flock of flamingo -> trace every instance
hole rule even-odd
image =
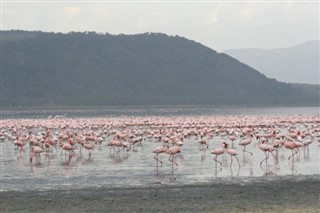
[[[80,155],[84,152],[88,153],[89,158],[93,157],[95,148],[108,147],[109,153],[113,155],[136,150],[136,146],[141,146],[145,143],[155,144],[150,152],[154,153],[154,158],[157,168],[163,165],[165,158],[174,167],[178,168],[178,163],[174,160],[176,156],[183,152],[184,147],[191,143],[197,143],[200,151],[204,153],[207,149],[212,155],[216,166],[222,166],[223,162],[219,156],[226,160],[229,154],[232,167],[234,158],[237,162],[240,169],[241,166],[237,156],[241,154],[251,156],[261,151],[265,154],[259,165],[268,162],[269,156],[273,157],[274,161],[278,161],[278,155],[279,149],[290,149],[288,160],[293,160],[302,152],[308,152],[310,143],[320,143],[320,115],[297,115],[275,116],[232,116],[181,116],[117,117],[93,118],[58,118],[36,119],[0,119],[0,142],[7,142],[12,144],[20,155],[28,156],[30,163],[40,163],[41,155],[49,153],[59,153],[66,156],[70,159],[75,155]],[[24,154],[29,147],[29,154]],[[248,146],[252,152],[248,151]]]

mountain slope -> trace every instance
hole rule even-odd
[[[209,104],[228,104],[232,105],[245,104],[318,104],[320,99],[300,88],[294,88],[288,84],[281,83],[267,78],[255,70],[224,54],[220,54],[198,43],[181,37],[155,33],[148,33],[136,35],[102,35],[91,32],[83,33],[71,33],[67,34],[17,31],[1,31],[1,38],[2,47],[1,92],[2,96],[1,101],[2,106],[48,106],[71,105],[163,105],[190,104],[194,105]]]
[[[297,46],[288,48],[270,49],[240,49],[226,50],[225,53],[254,68],[258,70],[264,74],[268,77],[276,79],[283,82],[296,83],[320,84],[320,77],[319,75],[320,71],[319,67],[320,63],[319,58],[320,45],[320,41],[309,41]]]

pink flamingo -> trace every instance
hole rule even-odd
[[[218,155],[222,155],[224,152],[225,154],[225,152],[227,148],[227,143],[225,142],[222,143],[222,148],[217,148],[212,151],[212,152],[210,153],[215,155],[214,160],[215,161],[219,163],[220,163],[221,167],[222,166],[222,162],[218,161],[217,159]]]
[[[229,149],[228,146],[227,142],[226,145],[226,147],[227,151],[226,151],[231,157],[231,161],[230,168],[232,165],[233,161],[233,157],[235,157],[238,163],[240,169],[240,166],[241,168],[239,161],[237,157],[238,153],[237,151],[233,149]]]
[[[18,137],[17,136],[17,141],[14,143],[17,147],[18,145],[19,153],[21,156],[21,152],[25,150],[24,149],[25,141],[22,139]]]
[[[284,144],[285,148],[290,149],[292,152],[292,156],[291,154],[288,158],[288,160],[296,154],[297,154],[298,150],[297,149],[294,153],[294,148],[295,150],[298,146],[295,142],[291,141],[285,141]]]
[[[260,163],[260,167],[263,162],[264,161],[266,160],[267,161],[269,157],[269,153],[268,155],[269,151],[268,153],[270,147],[267,143],[266,145],[266,140],[262,140],[262,141],[261,143],[260,139],[259,137],[258,145],[259,149],[264,152],[265,156],[265,157]]]
[[[134,147],[135,144],[139,143],[141,146],[141,143],[143,139],[142,137],[133,137],[130,142],[132,146],[132,149],[135,150]]]
[[[74,153],[74,148],[71,144],[67,143],[60,143],[60,147],[62,148],[61,154],[61,156],[64,149],[66,153],[67,150],[69,153],[70,158]]]
[[[232,141],[232,148],[234,146],[233,142],[238,138],[234,135],[231,135],[227,138],[230,138],[228,139]]]
[[[54,147],[55,148],[57,152],[56,143],[56,139],[55,141],[52,137],[48,136],[50,137],[46,137],[45,139],[45,143],[46,149],[47,147],[49,152],[50,146],[52,147],[52,151]]]
[[[46,151],[41,148],[37,146],[33,146],[32,149],[32,153],[30,155],[30,162],[32,162],[32,159],[34,155],[36,159],[37,162],[39,160],[40,162],[40,153],[41,153]]]
[[[125,147],[127,151],[130,151],[131,147],[131,144],[127,142],[123,142],[118,140],[114,140],[110,141],[107,145],[108,146],[110,146],[110,151],[111,153],[111,149],[112,147],[114,151],[115,151],[114,147],[118,147],[118,149],[117,153],[119,153],[121,151],[120,148],[122,148],[122,150],[125,149]]]
[[[172,167],[174,163],[177,167],[178,165],[177,163],[173,161],[174,155],[179,154],[177,153],[181,153],[181,147],[179,146],[175,146],[168,148],[165,153],[170,155],[169,157],[169,161],[172,162]]]
[[[251,154],[252,156],[253,154],[254,153],[247,151],[246,150],[246,146],[250,144],[251,144],[252,141],[251,136],[250,137],[239,142],[239,145],[242,146],[243,146],[243,153],[246,152]]]
[[[262,140],[262,141],[261,143],[260,139],[259,137],[258,145],[259,149],[263,151],[265,155],[265,157],[260,163],[260,167],[264,160],[266,160],[267,161],[269,157],[269,153],[271,153],[276,161],[277,161],[277,157],[273,154],[273,151],[276,151],[278,154],[278,151],[276,147],[271,145],[267,144],[267,140]]]
[[[209,145],[208,145],[206,140],[202,138],[204,137],[202,135],[199,141],[198,141],[200,145],[200,150],[205,150],[209,148]]]
[[[304,152],[307,147],[307,151],[309,151],[309,146],[312,142],[312,140],[306,140],[302,142],[303,148],[304,146]]]
[[[153,153],[155,153],[154,159],[157,161],[157,168],[158,166],[158,162],[160,162],[162,167],[163,162],[159,159],[159,154],[164,153],[167,151],[167,147],[161,146],[159,146],[155,148],[152,152]]]
[[[93,144],[87,143],[82,143],[82,147],[83,147],[89,151],[89,158],[90,158],[92,153],[94,150],[95,146]]]

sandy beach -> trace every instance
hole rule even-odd
[[[39,191],[11,191],[1,192],[1,212],[319,212],[320,206],[320,181],[319,176],[303,176],[303,178],[290,177],[282,178],[276,177],[275,180],[260,179],[250,182],[239,181],[225,182],[216,182],[203,184],[181,185],[157,185],[145,187],[117,188],[91,188]]]

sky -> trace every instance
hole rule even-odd
[[[221,52],[227,49],[248,48],[262,48],[266,49],[288,47],[298,45],[307,41],[319,39],[319,1],[228,1],[129,1],[76,1],[72,0],[66,1],[51,1],[47,0],[35,1],[22,0],[18,1],[12,0],[1,0],[1,30],[32,30],[50,32],[68,32],[75,31],[80,32],[91,31],[114,34],[135,34],[147,32],[159,32],[171,35],[178,35],[201,43],[217,51]]]

